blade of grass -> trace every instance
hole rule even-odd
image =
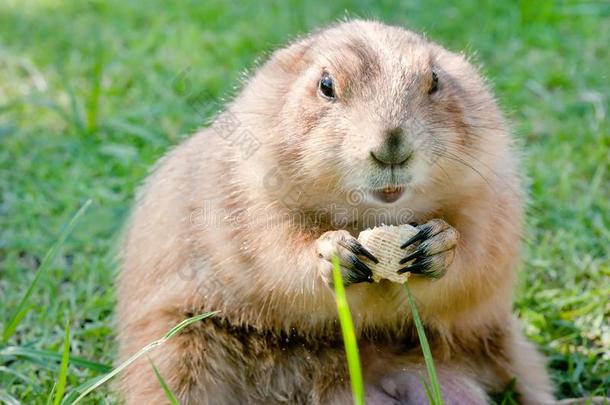
[[[339,260],[335,255],[332,259],[333,271],[333,280],[335,291],[335,296],[337,307],[346,353],[354,403],[356,405],[364,405],[364,390],[362,374],[357,342],[352,319],[347,300],[341,274]]]
[[[180,405],[179,401],[177,399],[171,390],[154,364],[150,359],[149,357],[149,361],[157,379],[163,389],[165,394],[171,405]]]
[[[7,405],[20,405],[21,403],[15,398],[9,394],[9,393],[2,389],[0,389],[0,403],[3,403]]]
[[[57,386],[56,392],[55,394],[54,405],[58,405],[62,399],[64,394],[66,384],[68,367],[69,362],[70,344],[70,334],[69,324],[70,323],[66,322],[65,333],[62,358],[60,365],[60,371],[58,379],[56,386]]]
[[[69,111],[63,108],[60,104],[53,100],[42,97],[39,93],[34,96],[30,96],[23,98],[20,102],[26,103],[36,107],[42,107],[51,111],[57,114],[68,124],[72,124],[72,119]],[[12,107],[10,104],[8,108]]]
[[[179,333],[188,326],[211,316],[215,315],[220,311],[215,311],[202,314],[186,319],[171,329],[161,338],[150,343],[141,349],[118,366],[102,377],[97,377],[84,384],[86,387],[82,393],[71,403],[73,405],[79,402],[90,393],[111,379],[141,357],[157,347],[163,344]],[[75,395],[70,395],[65,399],[70,399]],[[62,404],[68,402],[63,400]]]
[[[3,343],[7,343],[10,338],[14,333],[22,320],[32,307],[26,305],[35,287],[38,283],[41,277],[47,270],[51,266],[52,262],[60,248],[74,228],[79,219],[85,212],[91,203],[90,199],[84,203],[72,218],[61,234],[58,240],[47,253],[44,258],[33,279],[18,305],[12,319],[6,325],[4,330],[2,339]]]
[[[63,86],[69,101],[70,110],[71,112],[70,121],[74,126],[77,131],[82,135],[86,135],[86,129],[83,117],[83,113],[75,92],[69,79],[69,74],[65,71],[63,63],[58,63],[58,69]]]
[[[431,405],[443,405],[443,401],[442,394],[435,367],[434,362],[421,320],[412,295],[406,282],[404,285],[408,300],[409,305],[411,309],[413,318],[422,350],[430,382],[430,386],[429,388],[425,386],[428,394]]]
[[[63,405],[73,404],[75,400],[80,393],[85,391],[106,377],[104,373],[103,375],[97,376],[86,381],[70,391],[64,398],[61,403]]]
[[[57,385],[57,383],[55,382],[47,398],[47,400],[45,403],[45,405],[51,405],[52,403],[55,392]]]
[[[420,380],[425,390],[427,398],[432,405],[433,401],[433,394],[431,390],[430,384],[428,384],[428,383],[424,377],[420,375]]]
[[[32,349],[27,347],[11,346],[0,347],[0,357],[20,357],[28,359],[37,360],[41,358],[61,361],[62,355],[52,351]],[[80,357],[70,356],[70,362],[74,365],[100,372],[109,372],[113,367],[103,364],[94,362]]]
[[[35,389],[40,388],[33,382],[35,381],[31,379],[25,375],[8,367],[4,366],[0,366],[0,373],[2,373],[13,376],[13,377],[22,381],[27,384],[28,384]],[[7,380],[2,380],[5,381]]]
[[[87,131],[90,133],[96,132],[98,125],[98,109],[101,91],[102,74],[104,65],[104,50],[101,44],[99,34],[95,36],[98,50],[96,53],[97,56],[94,64],[91,78],[92,84],[92,88],[86,104],[86,115]]]

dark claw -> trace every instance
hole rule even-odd
[[[342,267],[342,273],[343,283],[345,287],[353,284],[365,282],[373,282],[372,273],[368,273],[365,269],[369,269],[363,264],[361,262],[359,266],[356,262],[357,258],[349,260],[352,264],[353,268]],[[331,279],[330,286],[333,290],[335,287],[334,282]]]
[[[397,271],[398,274],[402,274],[408,272],[415,274],[426,275],[430,275],[430,266],[431,264],[429,260],[420,260],[422,261],[417,261],[413,264],[409,266],[403,268]]]
[[[413,236],[404,243],[401,247],[401,249],[403,249],[416,242],[422,240],[426,238],[428,233],[428,230],[424,228],[421,228],[418,233]]]
[[[372,277],[369,277],[361,274],[355,271],[348,271],[344,276],[344,284],[346,287],[353,284],[365,282],[372,282]]]
[[[353,268],[352,269],[363,279],[360,281],[364,281],[372,279],[372,272],[370,268],[356,257],[352,257],[351,260],[350,259]]]
[[[401,265],[412,260],[420,257],[425,255],[425,250],[420,248],[421,249],[418,249],[413,252],[406,257],[400,260],[399,263]]]
[[[379,260],[363,246],[355,239],[341,244],[349,250],[358,255],[361,255],[369,259],[375,263],[375,264],[379,263]]]
[[[355,284],[365,282],[373,282],[372,277],[363,276],[359,274],[356,274],[352,272],[349,272],[345,277],[344,284],[346,287],[352,284]]]

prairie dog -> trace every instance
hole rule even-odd
[[[418,245],[417,254],[408,256],[400,268],[413,273],[408,283],[418,302],[438,368],[446,403],[485,403],[487,393],[503,390],[514,377],[523,404],[552,403],[552,391],[541,357],[523,337],[510,307],[520,246],[523,196],[517,160],[506,124],[485,82],[467,60],[408,30],[371,21],[355,20],[338,24],[304,37],[273,53],[214,122],[169,152],[160,162],[140,192],[124,241],[118,288],[120,359],[126,358],[188,316],[207,311],[220,311],[219,315],[192,326],[150,356],[182,404],[295,403],[350,403],[351,393],[330,278],[332,253],[338,254],[359,342],[369,404],[425,402],[419,376],[424,366],[403,287],[392,282],[370,283],[370,270],[361,260],[369,254],[355,239],[359,232],[374,225],[416,223],[421,231],[410,243]],[[164,403],[164,396],[147,360],[134,364],[120,380],[120,389],[127,403]]]

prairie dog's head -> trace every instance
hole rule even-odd
[[[250,83],[248,114],[259,110],[258,119],[264,133],[262,142],[273,146],[279,164],[305,187],[331,199],[359,189],[364,196],[362,203],[375,206],[389,206],[398,204],[416,193],[433,193],[459,181],[465,187],[470,182],[484,181],[489,162],[504,152],[506,139],[503,120],[486,86],[474,68],[462,56],[454,54],[410,31],[375,22],[358,20],[339,24],[306,37],[275,53]]]

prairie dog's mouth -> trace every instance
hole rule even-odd
[[[371,193],[376,199],[382,202],[388,203],[392,203],[398,200],[404,193],[406,187],[396,186],[384,187],[386,188],[376,189],[372,190]]]

